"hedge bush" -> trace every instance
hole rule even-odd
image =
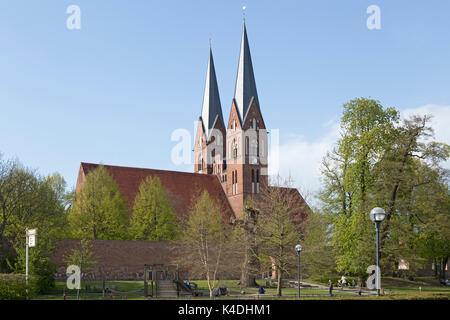
[[[0,274],[0,300],[23,300],[27,299],[31,299],[35,297],[38,292],[38,277],[33,276],[29,276],[28,285],[28,295],[27,292],[26,277],[22,274]]]

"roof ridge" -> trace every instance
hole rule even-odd
[[[90,165],[99,166],[112,167],[128,169],[141,170],[155,171],[164,172],[169,172],[173,173],[191,175],[200,176],[211,177],[215,177],[215,175],[213,174],[204,174],[191,172],[177,171],[173,170],[157,169],[148,168],[134,167],[124,166],[95,163],[81,162],[81,165]]]

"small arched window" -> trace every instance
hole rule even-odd
[[[256,193],[259,193],[259,170],[256,170]]]
[[[236,142],[236,139],[233,139],[233,146],[232,144],[233,152],[233,158],[237,158],[238,150],[238,146]]]
[[[257,155],[257,141],[256,139],[252,139],[250,149],[250,154],[253,155]]]
[[[232,193],[234,196],[235,192],[235,181],[236,183],[235,178],[235,173],[236,172],[232,171]]]
[[[245,154],[248,155],[249,153],[249,137],[245,137]]]
[[[251,171],[251,181],[252,193],[255,193],[255,171],[253,168]]]

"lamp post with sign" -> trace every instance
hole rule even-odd
[[[27,293],[28,291],[28,280],[29,274],[28,269],[28,253],[29,247],[35,247],[36,245],[36,229],[26,229],[26,279]]]

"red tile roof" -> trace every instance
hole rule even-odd
[[[269,188],[278,189],[291,194],[293,198],[296,198],[295,203],[295,207],[298,208],[298,212],[295,212],[293,216],[293,221],[299,223],[300,223],[305,220],[310,213],[311,213],[311,209],[298,190],[298,189],[295,188],[279,187],[272,186]]]
[[[192,199],[206,189],[214,201],[223,208],[224,216],[224,220],[229,221],[235,217],[234,213],[223,190],[218,178],[214,175],[210,175],[193,173],[150,169],[103,165],[116,182],[123,197],[127,198],[129,207],[133,207],[135,197],[138,193],[141,182],[148,176],[158,177],[168,193],[178,217],[183,218],[189,211],[192,205]],[[85,163],[81,163],[77,184],[77,191],[81,186],[85,177],[88,173],[100,165],[99,164]]]

